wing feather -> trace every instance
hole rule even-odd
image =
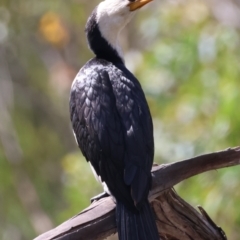
[[[81,69],[74,82],[71,90],[70,105],[71,119],[74,132],[79,146],[87,161],[90,161],[96,172],[107,185],[110,191],[116,198],[132,208],[133,204],[138,205],[146,198],[150,187],[151,177],[150,172],[153,159],[153,136],[152,122],[148,106],[144,95],[140,85],[134,76],[126,69],[111,65],[107,68],[101,67],[97,64],[92,67],[87,66]]]

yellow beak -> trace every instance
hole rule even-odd
[[[154,0],[137,0],[135,1],[128,4],[128,5],[130,9],[130,11],[134,11],[142,7],[148,3]]]

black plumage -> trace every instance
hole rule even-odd
[[[96,20],[97,14],[97,8],[95,8],[92,13],[87,22],[85,31],[88,39],[88,43],[91,50],[101,59],[101,58],[111,62],[123,62],[121,58],[118,54],[116,50],[110,46],[106,39],[102,37],[101,33]]]
[[[114,64],[102,59],[94,58],[87,63],[79,72],[72,87],[70,103],[71,117],[76,138],[79,146],[87,160],[90,161],[96,172],[107,185],[111,193],[118,199],[125,203],[131,208],[135,208],[133,201],[139,205],[143,199],[146,199],[150,187],[151,177],[150,173],[153,157],[153,131],[152,122],[148,106],[144,95],[140,85],[136,78],[128,71],[122,63],[118,63]]]
[[[139,82],[131,72],[126,68],[122,59],[117,52],[102,36],[96,21],[96,9],[90,17],[86,26],[86,31],[89,44],[96,56],[84,65],[77,75],[72,85],[70,99],[70,112],[72,125],[78,145],[86,159],[90,162],[101,181],[106,183],[110,193],[116,199],[117,205],[117,222],[120,240],[134,240],[159,239],[157,233],[154,217],[147,199],[151,183],[151,170],[154,154],[153,125],[148,105],[144,94]]]

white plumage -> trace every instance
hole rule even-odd
[[[97,10],[97,14],[96,18],[99,28],[100,31],[102,35],[107,41],[118,53],[121,58],[124,59],[122,50],[118,42],[118,36],[121,31],[126,25],[130,21],[134,14],[134,12],[131,12],[129,6],[129,1],[127,0],[106,0],[102,2],[98,6]]]

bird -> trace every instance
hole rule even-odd
[[[86,63],[80,70],[73,81],[70,92],[70,117],[74,134],[78,145],[84,156],[90,164],[97,179],[103,184],[104,192],[100,198],[106,195],[112,196],[116,204],[116,222],[119,240],[159,240],[159,236],[154,213],[148,200],[152,180],[151,171],[154,155],[153,122],[146,98],[139,81],[126,67],[123,52],[118,40],[120,32],[130,21],[138,9],[151,2],[153,0],[104,0],[98,4],[89,17],[85,27],[85,31],[89,47],[95,56]]]

